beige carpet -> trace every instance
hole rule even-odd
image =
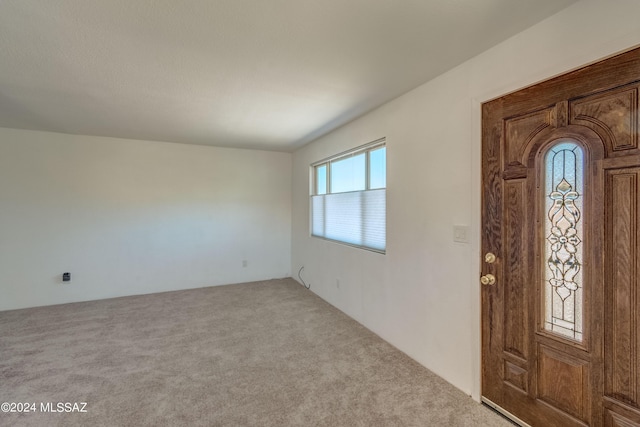
[[[180,425],[245,426],[511,426],[509,422],[480,405],[290,279],[286,279],[11,311],[0,312],[0,402],[36,402],[36,413],[0,413],[0,425],[24,426],[176,426]],[[41,412],[48,402],[57,410],[57,403],[86,403],[85,413]]]

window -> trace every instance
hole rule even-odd
[[[312,165],[313,179],[313,189],[311,199],[311,235],[383,253],[386,249],[386,147],[383,139],[322,161]]]

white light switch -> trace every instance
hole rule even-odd
[[[469,242],[469,238],[468,236],[469,232],[469,228],[468,226],[458,225],[454,225],[453,228],[453,238],[454,242],[464,243],[468,243]]]

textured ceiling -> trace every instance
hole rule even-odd
[[[210,145],[290,151],[396,97],[571,4],[573,0],[133,0],[1,0],[0,7],[0,127]]]

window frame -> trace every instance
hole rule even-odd
[[[386,195],[387,184],[386,179],[387,164],[385,150],[385,183],[384,187],[371,188],[371,169],[370,165],[372,152],[382,148],[386,148],[386,138],[384,137],[368,143],[345,151],[331,156],[315,162],[310,165],[311,172],[310,195],[309,229],[310,237],[337,243],[382,254],[386,254],[386,202],[385,205],[385,240],[384,245],[385,249],[379,249],[313,234],[313,197],[318,196],[327,196],[333,194],[341,194],[353,192],[357,192],[361,193],[378,190],[384,190]],[[365,188],[361,190],[356,190],[333,192],[331,182],[332,173],[331,168],[332,163],[333,163],[353,157],[365,153]],[[325,192],[319,192],[318,168],[325,167]]]

